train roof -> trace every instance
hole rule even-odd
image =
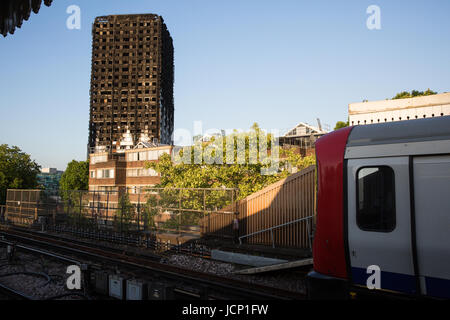
[[[409,120],[366,125],[355,126],[352,130],[347,141],[347,147],[375,145],[404,143],[441,140],[450,140],[450,116],[441,116],[439,117],[429,118]]]
[[[401,121],[357,126],[351,127],[351,131],[348,137],[344,156],[346,159],[359,158],[371,158],[391,156],[402,156],[444,154],[450,153],[450,116],[440,116],[440,117]]]

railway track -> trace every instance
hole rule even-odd
[[[33,298],[23,293],[4,285],[0,283],[0,297],[5,300],[34,300]]]
[[[113,250],[116,248],[111,247],[110,244],[117,245],[125,245],[129,248],[134,248],[138,249],[145,248],[150,249],[154,251],[171,252],[181,253],[204,258],[210,258],[211,256],[210,248],[204,245],[192,245],[186,246],[179,244],[172,244],[169,242],[156,241],[156,239],[151,239],[144,237],[131,237],[119,233],[111,232],[94,231],[87,229],[74,229],[70,227],[60,226],[56,226],[49,228],[46,232],[47,236],[63,239],[64,237],[59,234],[65,234],[71,236],[66,238],[72,241],[82,244],[86,242],[78,239],[81,237],[90,241],[101,241],[104,243],[108,243],[108,245],[97,243],[92,245],[101,248],[109,248]],[[12,228],[28,232],[41,233],[27,228],[15,226],[14,227],[10,226]],[[156,254],[153,254],[154,257],[159,258],[165,254],[163,253]]]
[[[47,282],[39,285],[34,289],[43,288],[51,282],[55,280],[55,274],[49,275],[48,271],[28,271],[28,264],[26,268],[24,268],[23,262],[18,264],[16,258],[19,253],[26,253],[36,257],[36,259],[42,262],[42,258],[45,257],[51,260],[57,261],[63,265],[75,265],[82,266],[83,262],[79,260],[76,260],[69,256],[66,256],[34,247],[22,245],[15,242],[8,241],[4,239],[0,239],[0,244],[6,246],[14,246],[14,252],[12,260],[7,259],[9,264],[2,264],[1,267],[12,266],[18,266],[22,265],[22,271],[4,272],[0,274],[0,278],[4,278],[24,275],[28,276],[44,278]],[[84,299],[90,299],[90,297],[81,292],[65,292],[55,295],[50,294],[40,298],[29,295],[16,288],[10,287],[0,282],[0,300],[38,300],[42,299],[47,300],[51,300],[69,296],[76,296],[81,297]]]
[[[68,237],[60,236],[56,234],[52,233],[36,231],[29,229],[13,226],[15,227],[9,227],[6,229],[0,227],[0,231],[3,230],[13,230],[40,237],[44,237],[48,239],[52,239],[65,242],[68,242],[82,246],[88,246],[95,249],[104,250],[121,254],[132,255],[136,255],[157,261],[163,256],[155,253],[147,253],[144,255],[140,255],[132,251],[126,251],[120,248],[116,247],[109,246],[99,243],[95,243],[91,241],[85,241],[77,239],[73,237]],[[94,238],[90,240],[95,240]]]
[[[12,229],[3,229],[0,233],[6,239],[32,245],[35,247],[44,248],[53,252],[63,253],[78,257],[82,257],[102,263],[135,269],[158,276],[157,277],[198,289],[196,294],[198,298],[207,299],[254,299],[268,300],[266,299],[281,299],[285,300],[300,299],[306,299],[304,294],[297,292],[293,292],[281,289],[215,275],[203,273],[175,266],[160,263],[149,257],[127,255],[126,252],[111,249],[107,247],[100,248],[94,245],[92,246],[86,243],[69,242],[58,239],[54,236],[48,237],[44,234],[38,234],[35,232],[20,231]],[[177,291],[184,291],[181,287]]]

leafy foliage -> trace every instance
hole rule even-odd
[[[133,219],[135,219],[135,209],[134,205],[130,201],[128,193],[125,193],[121,195],[119,199],[117,213],[115,217],[115,225],[116,229],[120,229],[120,231],[128,231],[129,227],[129,224],[132,223]]]
[[[144,223],[145,229],[151,228],[152,229],[156,227],[155,220],[155,219],[159,212],[159,210],[157,207],[159,204],[157,197],[154,195],[150,195],[147,199],[146,206],[145,204],[142,208],[142,219]]]
[[[341,121],[337,121],[336,126],[335,124],[334,130],[337,130],[342,128],[350,126],[349,125],[349,121],[345,122]]]
[[[404,91],[396,94],[392,99],[400,99],[416,97],[421,96],[425,96],[437,94],[438,93],[431,90],[429,88],[425,91],[412,90],[411,93]]]
[[[297,169],[299,171],[308,167],[316,164],[316,158],[314,154],[312,155],[303,157],[301,154],[296,152],[292,149],[283,149],[281,152],[281,156],[285,159],[285,163],[292,167]],[[282,175],[283,177],[287,176],[287,175],[284,171]]]
[[[147,167],[152,168],[161,174],[161,181],[159,187],[168,188],[235,188],[239,189],[238,199],[241,199],[287,176],[288,172],[284,168],[285,161],[295,161],[294,166],[300,165],[302,169],[304,164],[298,159],[292,157],[282,161],[278,159],[271,159],[277,163],[279,169],[274,174],[268,175],[261,174],[261,169],[270,168],[269,157],[259,156],[255,164],[250,161],[250,156],[251,144],[256,142],[257,148],[259,152],[259,138],[267,139],[268,154],[275,151],[272,148],[272,135],[263,133],[256,123],[255,123],[249,132],[239,133],[235,131],[223,139],[213,139],[206,143],[198,143],[193,146],[189,147],[191,152],[191,163],[173,163],[170,155],[165,154],[160,157],[158,162],[148,162]],[[220,152],[222,148],[223,155],[218,154],[217,158],[222,160],[222,163],[207,163],[204,157],[199,163],[195,163],[194,154],[195,148],[204,153],[210,152],[213,158],[217,156],[216,152]],[[242,163],[237,163],[237,143],[240,138],[245,142],[245,161]],[[227,147],[226,141],[233,141],[234,163],[227,163],[226,155]],[[194,201],[193,206],[199,206],[204,205]],[[184,155],[182,150],[179,155]],[[217,197],[224,196],[218,194]],[[251,140],[252,135],[255,139]]]
[[[89,193],[83,190],[59,190],[58,194],[63,200],[62,205],[64,214],[67,214],[68,219],[68,223],[79,224],[84,225],[90,220],[87,218],[89,211]]]
[[[7,189],[22,189],[37,188],[37,175],[40,171],[40,166],[35,161],[31,160],[30,155],[23,152],[16,146],[9,147],[6,143],[5,144],[0,145],[0,203],[4,204],[6,200],[6,195]]]
[[[60,182],[60,190],[88,190],[89,172],[89,161],[79,161],[73,160],[68,164],[64,173],[62,174]]]

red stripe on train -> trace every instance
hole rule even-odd
[[[340,278],[347,278],[344,243],[343,206],[343,166],[345,149],[348,137],[353,127],[348,127],[333,132],[322,137],[315,144],[318,169],[318,193],[316,225],[313,247],[314,270],[322,274]]]

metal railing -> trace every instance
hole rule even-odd
[[[47,224],[59,225],[63,224],[78,227],[90,227],[94,229],[113,229],[117,231],[135,233],[151,231],[188,234],[196,236],[209,235],[217,222],[218,218],[223,216],[223,220],[231,222],[233,216],[237,209],[238,190],[233,188],[190,188],[120,187],[116,190],[60,190],[56,191],[42,190],[22,190],[8,189],[6,205],[5,209],[0,208],[0,221],[4,210],[4,219],[10,223],[30,226],[45,220]],[[221,235],[231,237],[231,228],[227,228]]]
[[[279,228],[289,225],[304,221],[306,221],[307,226],[308,238],[309,248],[312,249],[312,245],[311,236],[312,236],[310,223],[309,220],[314,218],[312,217],[314,216],[309,216],[305,217],[288,222],[275,226],[261,230],[242,236],[238,237],[240,246],[242,243],[242,239],[246,238],[259,234],[270,231],[271,234],[272,248],[275,248],[275,244],[273,234],[273,230]]]
[[[279,225],[314,215],[315,209],[315,166],[311,166],[270,185],[261,190],[254,193],[239,201],[239,236],[253,233]],[[300,248],[308,249],[309,244],[306,235],[306,223],[298,223],[286,227],[275,229],[273,236],[275,244],[278,247],[299,249]],[[271,246],[270,231],[261,233],[246,239],[246,244],[265,245]]]

